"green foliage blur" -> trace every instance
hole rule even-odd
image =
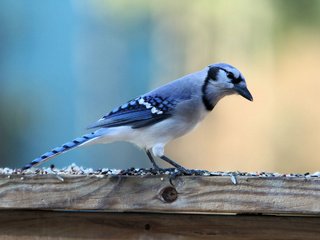
[[[227,171],[313,172],[319,170],[320,119],[319,96],[320,83],[318,73],[320,58],[320,0],[228,0],[178,0],[174,1],[140,0],[89,0],[29,0],[1,0],[0,6],[0,167],[19,167],[41,154],[86,132],[85,128],[118,105],[160,85],[215,62],[228,62],[241,70],[255,99],[252,104],[236,96],[223,99],[205,121],[192,133],[168,145],[166,154],[181,164],[191,168]],[[61,167],[74,163],[88,167],[103,168],[151,167],[143,152],[127,143],[115,143],[79,149],[65,154],[49,162]]]

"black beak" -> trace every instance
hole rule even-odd
[[[246,86],[236,86],[234,87],[237,93],[243,97],[250,101],[253,101],[253,98],[251,94],[247,88]]]

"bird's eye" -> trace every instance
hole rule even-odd
[[[242,80],[242,78],[240,76],[237,78],[232,79],[232,83],[235,84],[239,84]]]
[[[228,72],[227,73],[227,77],[232,80],[236,79],[235,78],[233,74],[234,73]]]
[[[229,72],[227,72],[227,76],[230,80],[231,78],[232,83],[235,84],[239,84],[242,80],[241,76],[240,76],[237,78],[235,77],[233,73]]]

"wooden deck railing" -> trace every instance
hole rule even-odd
[[[150,239],[182,237],[188,239],[195,238],[222,239],[317,239],[320,232],[320,178],[292,177],[263,177],[237,176],[237,185],[227,176],[178,176],[173,178],[168,175],[140,176],[70,175],[9,175],[1,174],[0,179],[0,239],[34,239],[48,239],[58,237],[62,239],[73,238],[105,239],[120,238],[139,238],[146,237]]]

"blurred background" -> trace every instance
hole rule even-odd
[[[191,72],[199,70],[211,63],[228,62],[241,70],[254,97],[254,103],[237,96],[225,97],[195,131],[169,144],[166,150],[168,156],[189,168],[228,171],[314,172],[320,170],[320,109],[318,105],[320,98],[320,0],[314,0],[241,0],[197,0],[161,0],[116,0],[46,0],[0,0],[0,167],[20,167],[48,150],[87,132],[86,127],[122,103],[158,86]],[[62,155],[49,162],[61,168],[74,162],[85,167],[99,168],[106,167],[110,168],[151,167],[144,152],[127,143],[112,143],[81,148]]]

